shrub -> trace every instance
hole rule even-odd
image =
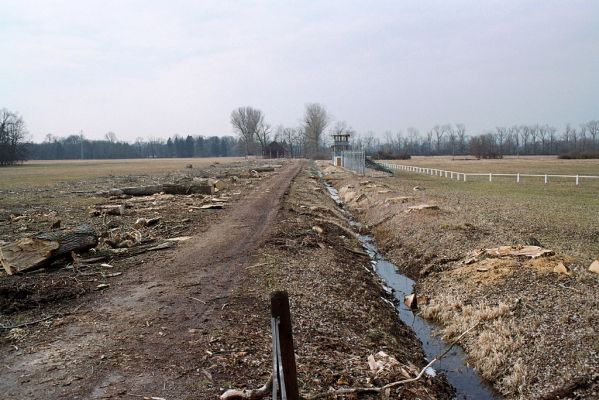
[[[599,159],[599,151],[596,151],[588,150],[586,151],[572,151],[565,153],[560,154],[559,157],[561,159]]]

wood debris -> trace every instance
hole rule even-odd
[[[553,272],[563,274],[570,275],[571,273],[569,269],[570,268],[567,268],[563,262],[559,262],[553,269]]]
[[[73,252],[82,252],[94,247],[98,244],[98,238],[94,229],[89,225],[85,224],[74,228],[39,233],[16,241],[7,245],[0,247],[0,262],[4,268],[7,274],[11,275],[15,273],[32,270],[48,264],[53,261],[63,257],[69,256]]]
[[[412,197],[404,196],[400,196],[398,197],[394,197],[388,198],[384,200],[384,203],[388,204],[405,203],[412,199]]]
[[[599,259],[597,259],[590,265],[588,270],[591,272],[598,274],[599,274]]]
[[[547,249],[537,246],[499,246],[501,247],[491,248],[485,249],[485,255],[492,257],[506,257],[508,256],[517,257],[539,258],[538,257],[553,255],[555,253],[551,250]]]
[[[435,205],[427,204],[418,204],[420,205],[411,206],[405,211],[408,212],[419,211],[426,210],[439,210],[439,206]]]

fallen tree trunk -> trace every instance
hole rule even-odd
[[[54,230],[54,231],[38,233],[34,235],[0,247],[0,262],[8,275],[31,270],[41,267],[61,258],[69,255],[73,252],[78,252],[85,251],[98,245],[98,238],[94,230],[90,225],[85,224],[70,229]]]
[[[272,172],[276,169],[274,167],[268,166],[259,166],[261,167],[256,167],[251,169],[250,172],[253,171],[255,171],[259,173],[262,172]]]
[[[204,181],[194,181],[189,184],[167,184],[163,185],[163,191],[168,194],[214,194],[214,184],[212,180],[209,179]]]
[[[133,196],[147,196],[163,192],[167,194],[179,195],[194,194],[214,194],[214,186],[211,180],[207,180],[205,181],[195,181],[188,184],[173,184],[153,185],[133,187],[128,187],[117,189],[115,190],[121,192],[126,195]]]
[[[118,189],[124,194],[132,196],[147,196],[162,192],[162,185],[148,185],[150,186],[128,187]]]

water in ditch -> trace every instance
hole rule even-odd
[[[359,235],[358,238],[371,259],[372,268],[382,279],[387,286],[392,290],[397,301],[396,310],[401,320],[413,330],[421,342],[426,358],[430,360],[445,351],[449,345],[433,333],[434,325],[415,314],[403,302],[404,296],[412,294],[415,282],[406,276],[400,273],[394,264],[384,259],[377,247],[373,237],[366,235]],[[466,362],[466,355],[461,347],[455,345],[451,351],[433,365],[434,370],[445,374],[448,381],[456,390],[455,399],[471,399],[484,400],[501,398],[490,389]],[[329,184],[325,183],[329,194],[338,205],[342,207],[342,202],[336,189]],[[345,209],[340,208],[352,226],[359,225]]]

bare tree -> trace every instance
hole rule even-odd
[[[555,153],[557,149],[556,150],[555,142],[557,129],[556,128],[551,126],[547,126],[547,130],[549,139],[549,152],[551,153]]]
[[[512,154],[514,154],[515,153],[518,158],[520,154],[520,129],[517,125],[513,125],[515,126],[510,127],[508,132],[508,136],[510,141],[513,145],[513,149]]]
[[[586,145],[586,140],[587,130],[588,128],[586,124],[581,124],[578,133],[578,137],[580,144],[580,146],[584,149]]]
[[[576,128],[572,128],[571,133],[571,138],[573,142],[573,149],[576,150],[578,145],[578,130],[577,132]]]
[[[431,155],[432,151],[432,142],[434,134],[433,130],[431,130],[427,132],[426,136],[426,140],[428,151],[428,155]]]
[[[548,136],[549,130],[549,126],[545,125],[541,125],[543,126],[537,126],[537,130],[539,137],[541,141],[541,154],[545,154],[546,152],[546,141]]]
[[[539,124],[533,125],[535,126],[530,127],[530,133],[532,144],[532,154],[536,154],[537,140],[537,139],[539,135]]]
[[[504,127],[496,127],[496,132],[495,137],[497,141],[499,151],[500,155],[503,155],[504,148],[504,142],[506,138],[507,134],[507,129]]]
[[[457,123],[456,125],[455,132],[457,137],[459,152],[463,155],[466,151],[466,129],[465,125],[461,123]]]
[[[436,140],[436,150],[437,154],[439,154],[441,149],[441,142],[443,137],[447,131],[447,125],[441,126],[437,125],[433,127],[432,131],[435,136]]]
[[[599,134],[599,121],[597,120],[592,120],[586,124],[587,128],[588,131],[592,138],[593,149],[597,149],[597,137]]]
[[[404,145],[405,145],[407,141],[405,137],[403,136],[403,132],[399,129],[396,133],[395,144],[396,142],[396,151],[400,153],[405,151]]]
[[[364,151],[367,153],[372,154],[374,151],[376,140],[374,132],[370,131],[368,131],[365,135],[363,139],[363,141]]]
[[[260,151],[263,156],[264,154],[264,150],[270,141],[271,127],[268,123],[260,123],[256,131],[256,137],[260,146]]]
[[[116,143],[117,141],[117,137],[115,133],[111,131],[110,131],[105,134],[105,140],[112,143]]]
[[[305,137],[306,147],[306,155],[309,157],[315,157],[319,150],[322,139],[322,136],[326,128],[330,122],[330,118],[324,106],[317,103],[311,103],[306,105],[305,114],[303,120],[303,132]]]
[[[408,127],[406,131],[407,132],[407,136],[404,140],[404,151],[409,154],[411,155],[415,153],[415,147],[419,140],[419,134],[420,136],[418,129],[414,127]]]
[[[455,149],[457,141],[457,130],[452,127],[450,126],[452,125],[447,125],[448,129],[447,131],[448,135],[448,139],[452,156],[453,160],[455,156]]]
[[[522,142],[523,150],[524,154],[525,152],[525,155],[528,149],[528,145],[531,134],[531,129],[529,126],[523,125],[520,128],[520,134]]]
[[[240,107],[232,111],[231,116],[231,123],[234,129],[239,136],[241,141],[244,143],[246,157],[253,152],[256,136],[264,123],[264,116],[262,112],[263,111],[247,106],[245,107]]]
[[[23,142],[25,139],[26,133],[25,124],[21,116],[16,113],[3,109],[0,112],[0,166],[5,165],[11,165],[26,159],[26,149]]]

